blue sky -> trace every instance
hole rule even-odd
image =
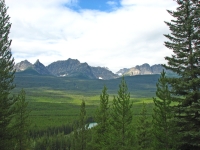
[[[74,1],[72,0],[71,3],[66,3],[65,7],[70,7],[72,9],[76,11],[79,11],[85,9],[92,10],[96,10],[110,12],[115,10],[121,7],[121,5],[120,0],[108,0],[110,1],[106,0],[78,0]]]
[[[178,6],[174,0],[6,0],[6,5],[9,7],[8,12],[12,26],[10,36],[12,40],[11,49],[16,63],[26,59],[32,63],[33,63],[38,59],[45,65],[58,60],[67,60],[68,58],[77,59],[81,62],[87,62],[89,65],[94,66],[108,67],[111,71],[115,72],[123,68],[130,68],[144,63],[155,64],[166,63],[164,57],[172,54],[172,51],[168,49],[164,46],[164,41],[168,40],[162,35],[170,33],[170,32],[164,21],[169,21],[173,18],[167,13],[166,9],[173,10]]]

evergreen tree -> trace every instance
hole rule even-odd
[[[29,111],[27,110],[28,102],[25,101],[25,91],[22,89],[17,98],[17,100],[14,106],[15,106],[15,111],[16,111],[14,119],[14,133],[16,141],[15,149],[18,150],[26,150],[28,146],[28,139],[27,135],[28,129],[30,124],[29,123],[28,116],[29,118]]]
[[[78,124],[75,123],[74,130],[74,134],[72,144],[72,149],[75,150],[86,150],[87,133],[88,126],[86,124],[86,119],[87,119],[86,117],[85,102],[83,99],[81,105],[80,109],[80,113],[79,117]]]
[[[114,96],[112,108],[112,118],[113,136],[110,138],[113,138],[114,142],[113,140],[114,149],[118,149],[123,150],[131,149],[131,142],[130,142],[132,138],[129,133],[130,132],[131,132],[130,126],[132,122],[132,114],[133,116],[132,109],[132,103],[130,100],[130,93],[128,93],[128,88],[126,83],[124,77],[123,77],[120,85],[119,86],[118,96],[116,97]]]
[[[109,104],[109,95],[107,93],[107,89],[104,85],[104,87],[100,96],[100,104],[97,110],[96,114],[95,121],[98,125],[94,128],[94,136],[93,134],[94,140],[93,145],[97,145],[95,147],[96,150],[102,150],[107,148],[109,143],[108,142],[108,132],[110,131],[109,129],[110,119]]]
[[[199,133],[200,125],[200,77],[200,40],[199,42],[200,36],[199,32],[200,22],[200,5],[199,0],[177,0],[178,7],[176,11],[168,11],[175,19],[165,23],[169,26],[172,34],[164,35],[170,40],[164,43],[166,47],[173,50],[174,54],[170,57],[164,57],[169,62],[164,67],[178,74],[178,78],[168,78],[168,83],[170,84],[171,88],[172,101],[179,103],[173,108],[175,115],[176,126],[179,127],[178,134],[180,134],[180,144],[179,149],[189,149],[191,150],[196,149],[200,149],[199,141],[200,137],[200,131]]]
[[[11,133],[10,124],[13,117],[14,109],[13,111],[12,107],[14,103],[15,102],[14,97],[11,96],[10,93],[14,88],[15,87],[13,83],[14,78],[14,74],[15,72],[13,68],[14,64],[14,59],[12,58],[12,54],[10,49],[11,41],[8,36],[10,32],[11,24],[9,21],[10,19],[9,15],[7,13],[7,8],[4,0],[0,0],[0,149],[2,150],[7,149],[5,150],[10,149],[11,143]]]
[[[143,106],[141,111],[140,116],[137,121],[136,128],[136,133],[137,145],[138,145],[137,149],[140,150],[150,149],[151,145],[151,124],[148,120],[146,106],[146,105],[143,101]]]
[[[153,110],[153,116],[152,114],[153,120],[152,119],[153,127],[153,133],[155,138],[154,145],[154,150],[161,150],[159,149],[166,150],[171,150],[173,145],[174,147],[175,145],[175,143],[173,143],[173,139],[175,142],[175,134],[177,133],[173,133],[172,130],[173,128],[171,118],[172,120],[173,115],[171,112],[171,106],[170,108],[171,101],[170,92],[168,88],[168,85],[166,76],[164,70],[163,70],[157,84],[156,83],[157,89],[156,94],[157,98],[153,98],[153,100],[155,107]]]

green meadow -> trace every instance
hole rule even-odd
[[[110,104],[112,104],[113,96],[118,94],[117,93],[121,79],[105,80],[92,80],[78,77],[74,78],[46,76],[37,75],[22,73],[16,73],[15,81],[16,87],[13,93],[17,93],[23,88],[26,92],[26,101],[29,103],[28,108],[30,111],[30,116],[31,128],[38,129],[45,129],[49,127],[57,127],[72,123],[78,119],[81,101],[85,100],[86,104],[86,108],[88,119],[89,117],[91,122],[95,114],[96,109],[99,104],[99,99],[103,86],[106,86],[108,89]],[[135,118],[139,115],[143,102],[147,103],[147,108],[149,116],[151,116],[153,106],[153,102],[152,97],[155,96],[156,84],[159,75],[145,75],[142,76],[125,77],[133,103],[133,110]]]

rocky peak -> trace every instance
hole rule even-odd
[[[26,70],[26,69],[30,68],[34,67],[33,66],[29,61],[25,60],[23,61],[22,61],[16,64],[14,67],[15,68],[17,72]]]
[[[33,67],[39,74],[46,75],[50,75],[51,74],[48,70],[39,60],[38,58],[37,60],[34,64]]]
[[[119,75],[120,75],[120,76],[126,73],[126,71],[127,73],[129,69],[127,68],[122,68],[124,69],[121,69],[115,73]]]
[[[140,74],[152,74],[151,68],[149,64],[146,63],[144,64],[140,66],[139,65],[137,69],[141,70],[140,71]]]
[[[130,76],[136,75],[140,75],[153,74],[160,74],[163,69],[164,69],[160,64],[151,66],[147,63],[141,65],[137,65],[134,67],[130,68],[126,70],[122,70],[125,71],[123,72],[120,70],[122,74]]]
[[[111,71],[107,69],[109,68],[103,67],[91,67],[92,71],[94,75],[97,79],[102,79],[106,80],[113,79],[118,77],[119,76],[115,74]]]
[[[90,66],[86,63],[80,63],[77,59],[73,59],[69,58],[68,60],[54,62],[47,66],[47,68],[53,75],[58,76],[80,76],[87,77],[91,79],[94,79],[95,77],[91,70]]]

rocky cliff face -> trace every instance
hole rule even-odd
[[[92,67],[90,66],[86,63],[81,63],[76,59],[70,59],[70,58],[67,60],[54,62],[47,66],[46,67],[38,60],[33,64],[32,64],[26,60],[16,64],[14,67],[15,68],[17,72],[22,71],[24,71],[30,68],[34,70],[38,73],[42,75],[52,75],[62,77],[66,76],[71,77],[82,77],[92,79],[103,79],[107,80],[116,78],[122,75],[132,76],[137,75],[156,74],[160,74],[164,68],[159,64],[151,66],[150,65],[146,63],[142,65],[138,65],[134,67],[128,69],[128,68],[121,69],[115,74],[106,68],[102,67]],[[172,72],[164,70],[168,73],[172,73]]]
[[[121,69],[115,73],[118,74],[120,76],[124,74],[130,70],[128,68],[125,68]]]
[[[61,61],[54,62],[47,66],[47,68],[53,75],[58,76],[71,76],[69,77],[76,76],[80,76],[87,77],[91,79],[95,79],[95,77],[90,66],[86,63],[81,63],[76,59],[67,59],[69,60]]]
[[[26,70],[26,69],[34,67],[33,66],[29,61],[25,60],[24,61],[20,61],[22,62],[16,64],[14,67],[14,70],[15,68],[17,72]]]
[[[23,71],[31,68],[32,69],[39,73],[39,74],[46,75],[51,75],[51,74],[43,64],[38,61],[40,60],[38,60],[33,64],[32,65],[29,61],[25,60],[24,61],[20,61],[22,62],[16,64],[14,67],[15,68],[17,72]]]
[[[117,72],[119,74],[131,76],[138,75],[154,74],[160,74],[164,68],[163,68],[161,64],[150,66],[150,65],[146,63],[142,65],[138,65],[129,69],[125,70],[126,71],[122,70],[122,69]]]
[[[111,71],[106,68],[98,67],[91,67],[93,73],[95,77],[95,78],[99,79],[103,79],[107,80],[116,78],[119,76],[115,74]]]
[[[37,71],[39,74],[46,75],[51,75],[51,71],[50,73],[49,71],[38,59],[33,65],[33,69]]]
[[[26,60],[16,64],[15,67],[15,68],[17,72],[27,70],[25,69],[31,68],[36,71],[40,74],[45,75],[52,75],[62,77],[66,76],[71,77],[80,76],[78,77],[83,77],[91,79],[106,79],[104,80],[112,79],[117,77],[119,76],[115,74],[110,71],[106,68],[100,67],[92,67],[90,66],[86,63],[81,63],[76,59],[70,59],[70,58],[67,60],[54,62],[47,66],[46,67],[38,60],[33,64],[32,64]]]
[[[107,69],[102,67],[92,67],[90,66],[86,63],[81,63],[76,59],[67,59],[69,60],[61,61],[54,62],[47,66],[47,68],[53,75],[58,76],[81,76],[86,77],[92,79],[106,79],[104,80],[112,79],[117,77],[118,76]]]

